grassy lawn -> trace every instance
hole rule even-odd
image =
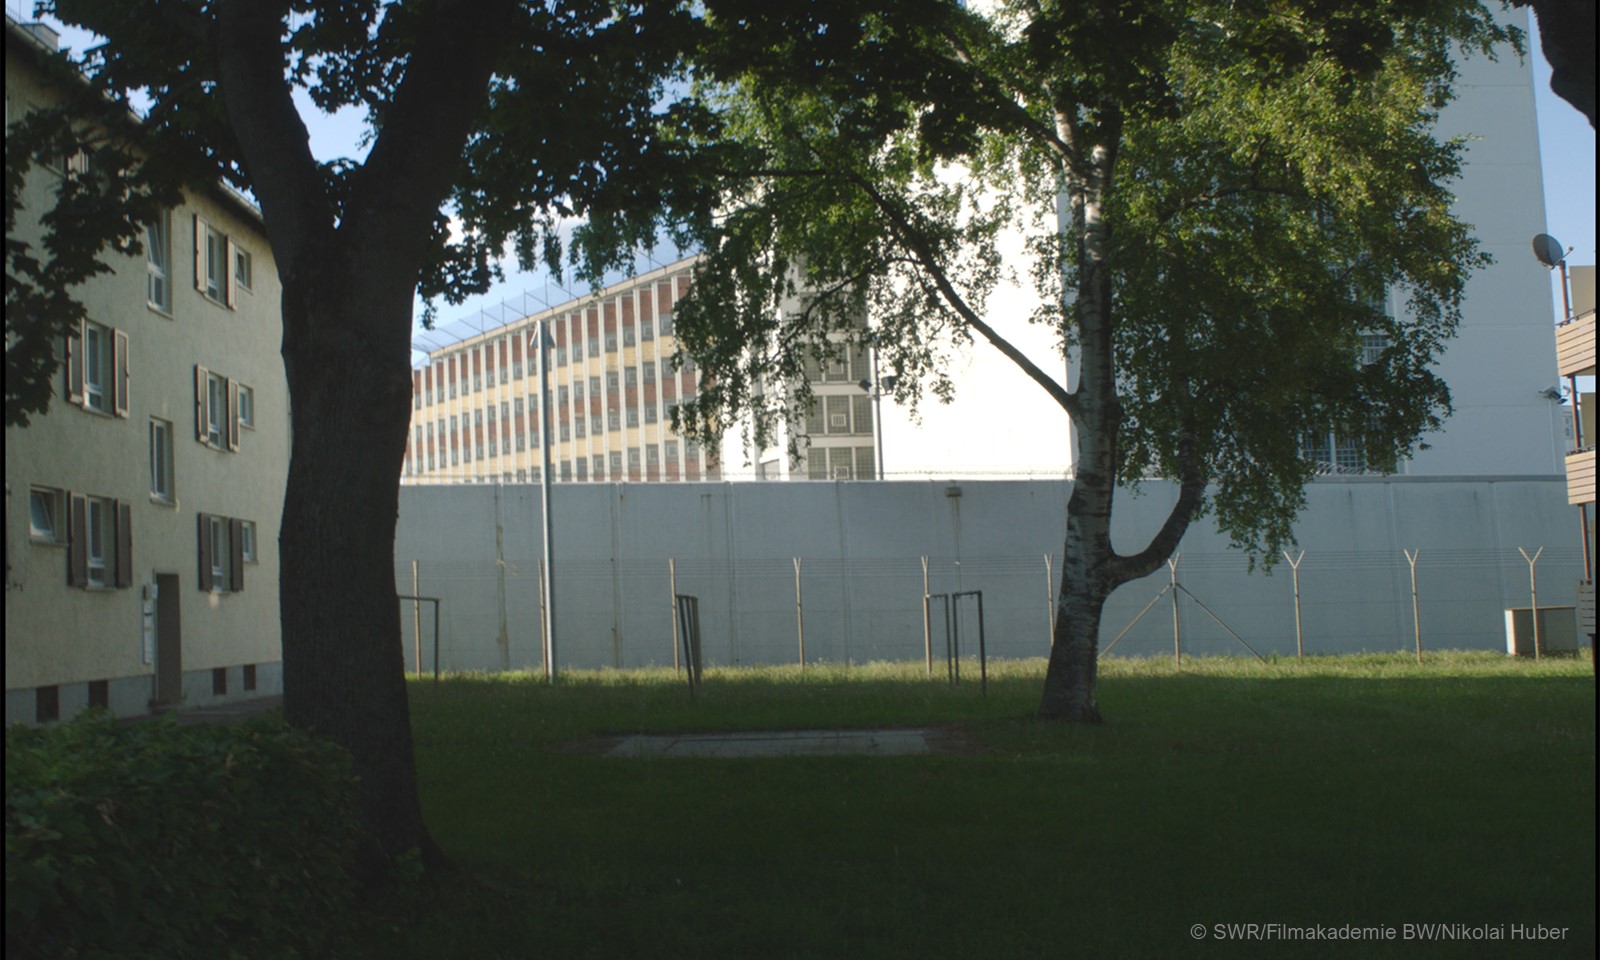
[[[1259,663],[1245,660],[1109,661],[1103,667],[1100,702],[1108,723],[1092,729],[1043,725],[1030,718],[1041,688],[1042,660],[992,664],[989,696],[924,678],[921,664],[711,671],[697,703],[669,671],[570,674],[554,689],[529,676],[459,676],[411,686],[423,805],[435,837],[462,869],[383,921],[362,921],[360,937],[373,957],[778,957],[1593,956],[1595,940],[1595,685],[1587,659],[1516,663],[1496,654],[1435,653],[1421,667],[1399,655]],[[641,760],[604,758],[581,745],[598,734],[954,724],[968,736],[968,750],[923,756]],[[1395,942],[1219,942],[1213,924],[1395,926]],[[1404,941],[1404,924],[1486,925],[1507,941]],[[1512,940],[1515,925],[1567,928],[1563,940]]]

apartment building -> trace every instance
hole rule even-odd
[[[402,483],[455,483],[534,482],[540,480],[545,444],[550,444],[553,479],[562,482],[721,480],[718,451],[704,449],[672,430],[672,406],[696,395],[700,375],[691,358],[680,354],[672,326],[674,304],[688,291],[693,258],[675,262],[574,300],[428,351],[427,362],[413,372],[413,415]],[[535,337],[540,329],[548,331],[550,436],[544,433]]]
[[[288,398],[281,356],[280,286],[258,209],[221,186],[189,192],[183,203],[148,226],[142,255],[104,254],[111,268],[78,291],[89,317],[64,343],[49,412],[6,432],[6,722],[53,722],[96,704],[121,715],[281,692],[277,538],[289,448]],[[38,64],[56,48],[52,30],[6,18],[5,95],[8,121],[52,101]],[[75,163],[31,170],[26,181],[23,216],[11,238],[37,243],[39,213],[51,206],[59,178],[81,172],[82,154]]]

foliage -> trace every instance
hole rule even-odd
[[[120,723],[103,711],[93,711],[55,728],[11,727],[6,732],[6,949],[7,957],[278,957],[316,955],[355,892],[345,866],[355,850],[357,830],[349,757],[341,748],[268,717],[233,725],[180,725],[169,717],[143,723]]]
[[[1458,322],[1465,277],[1489,261],[1449,209],[1464,144],[1437,141],[1430,126],[1452,94],[1454,48],[1481,54],[1519,38],[1476,3],[1247,4],[1178,0],[1146,4],[996,3],[988,14],[930,1],[865,14],[825,4],[762,19],[748,2],[709,5],[723,47],[709,46],[699,92],[721,121],[700,143],[715,150],[714,211],[696,238],[707,254],[677,328],[711,385],[683,411],[687,427],[715,435],[749,418],[762,441],[810,399],[802,364],[840,351],[838,340],[875,347],[902,403],[952,392],[943,364],[951,346],[980,338],[1001,349],[1108,449],[1115,478],[1170,477],[1202,487],[1223,528],[1270,561],[1290,533],[1312,466],[1299,455],[1302,435],[1331,430],[1359,442],[1372,469],[1391,470],[1449,410],[1449,390],[1431,369]],[[1080,383],[1060,385],[1051,365],[1010,351],[1007,330],[1043,323],[1078,364]],[[1038,300],[1030,317],[990,315],[985,304],[999,284],[1030,283]],[[1083,404],[1102,388],[1116,395],[1102,423]],[[1387,348],[1363,365],[1362,334],[1382,337]],[[754,64],[737,54],[747,43],[770,52]],[[1091,444],[1073,462],[1096,472]]]

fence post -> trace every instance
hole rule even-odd
[[[1047,607],[1047,622],[1049,633],[1049,638],[1047,644],[1047,653],[1053,646],[1056,617],[1053,570],[1053,564],[1051,555],[1047,553],[1044,556],[1046,579]]]
[[[420,626],[420,601],[413,600],[414,659],[416,675],[420,678],[422,674],[422,656]],[[420,594],[419,585],[419,562],[416,558],[412,560],[411,565],[414,597]]]
[[[795,575],[795,590],[799,663],[802,673],[806,666],[802,584],[801,576],[802,568],[802,558],[796,556],[793,560]]]
[[[1529,563],[1530,577],[1531,616],[1533,627],[1535,661],[1541,659],[1541,638],[1538,614],[1535,566],[1544,548],[1540,546],[1531,559],[1523,548],[1518,548],[1523,557]]]
[[[675,564],[675,558],[668,558],[669,571],[669,583],[670,591],[669,596],[671,603],[673,665],[676,673],[680,668],[679,647],[680,639]]]
[[[1402,548],[1410,567],[1410,573],[1414,626],[1415,641],[1417,662],[1420,666],[1422,659],[1422,648],[1420,634],[1420,617],[1416,573],[1416,566],[1417,560],[1420,555],[1420,548],[1414,551]]]
[[[1286,549],[1283,553],[1292,570],[1294,601],[1294,607],[1297,649],[1297,660],[1303,660],[1303,643],[1300,592],[1298,577],[1298,568],[1304,556],[1305,551],[1301,550],[1298,556],[1291,559]]]
[[[1176,573],[1177,564],[1181,557],[1181,553],[1166,561],[1171,575],[1172,601],[1172,616],[1174,637],[1175,663],[1181,665],[1181,640]]]
[[[930,595],[929,590],[929,560],[928,556],[921,556],[921,560],[924,602],[923,607],[923,627],[927,678],[932,678],[932,658],[931,635],[930,612],[927,599]]]

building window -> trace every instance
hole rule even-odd
[[[678,462],[678,442],[675,440],[667,440],[664,444],[665,459],[669,462]]]
[[[227,694],[227,669],[224,667],[213,668],[212,675],[213,696],[223,696]]]
[[[33,541],[44,543],[62,543],[64,530],[62,523],[62,502],[63,492],[58,489],[35,487],[30,489],[30,536]]]
[[[653,445],[646,447],[646,459],[648,464],[653,465],[657,464],[660,458],[660,452],[657,446]]]
[[[478,428],[482,428],[484,424],[484,412],[482,408],[480,408],[474,411],[474,426]]]
[[[237,387],[238,393],[237,409],[238,413],[238,421],[241,427],[254,429],[255,425],[253,397],[253,389],[242,384]]]
[[[233,262],[235,249],[231,240],[197,214],[194,218],[195,242],[195,285],[197,290],[210,299],[231,308],[235,307],[235,266]]]
[[[636,468],[640,466],[641,462],[641,450],[637,447],[633,447],[628,449],[628,463],[631,468]]]
[[[652,424],[658,422],[659,417],[658,406],[656,403],[648,403],[645,408],[645,421]]]
[[[224,418],[226,411],[226,379],[216,374],[208,374],[206,388],[207,415],[206,420],[206,430],[207,440],[212,446],[221,447],[223,443]]]
[[[615,371],[606,373],[606,386],[608,390],[614,392],[619,389],[619,374]]]
[[[258,563],[257,544],[257,529],[255,521],[240,521],[240,529],[242,538],[240,551],[242,560],[247,563]]]
[[[581,415],[574,419],[573,425],[576,437],[581,438],[586,437],[586,425],[585,420]]]
[[[147,263],[147,304],[163,312],[171,312],[170,268],[171,262],[170,233],[170,214],[163,213],[146,226],[145,242]]]
[[[589,381],[590,397],[596,397],[601,396],[600,378],[597,376],[590,376]]]
[[[654,324],[653,320],[646,319],[641,322],[640,329],[641,340],[646,341],[650,341],[654,340],[655,334]]]
[[[671,311],[662,313],[659,319],[659,332],[664,336],[673,334],[673,317]]]
[[[513,400],[513,408],[515,417],[519,420],[523,418],[525,411],[524,398],[518,397]]]
[[[239,519],[202,513],[198,515],[199,588],[206,592],[238,592],[244,589],[244,570],[247,535],[245,529],[247,522]],[[254,555],[254,525],[249,535],[250,549]]]
[[[639,424],[639,413],[637,408],[630,406],[627,410],[627,425],[630,427],[637,427]]]
[[[97,323],[82,321],[79,326],[78,335],[68,339],[66,371],[68,400],[88,410],[120,417],[127,417],[129,406],[128,389],[129,385],[128,364],[129,339],[126,333]]]
[[[498,455],[498,445],[497,438],[491,437],[488,441],[488,455],[493,457]]]
[[[241,249],[235,248],[234,261],[234,278],[238,287],[247,291],[251,290],[253,277],[253,258],[251,252]]]
[[[576,477],[579,480],[587,480],[587,462],[580,456],[575,463]]]
[[[67,537],[68,557],[68,585],[78,587],[127,587],[132,581],[131,506],[120,501],[74,493],[68,495]]]
[[[646,385],[657,383],[657,371],[654,361],[646,363],[642,369],[643,380]]]
[[[600,356],[600,342],[598,338],[590,337],[587,348],[589,356],[597,358]]]
[[[256,666],[253,664],[247,664],[242,667],[242,688],[245,692],[257,690],[257,677]]]
[[[636,387],[638,383],[638,369],[634,367],[628,367],[625,373],[624,382],[628,388]],[[615,373],[610,376],[615,376]]]
[[[608,415],[609,429],[616,430],[621,428],[621,423],[620,412],[617,410],[609,410]]]
[[[622,453],[619,451],[612,451],[609,456],[611,470],[615,473],[620,473],[622,468]]]
[[[598,480],[604,479],[605,471],[605,459],[603,455],[596,454],[592,456],[592,462],[594,478]]]
[[[604,431],[602,414],[591,414],[590,419],[590,424],[592,428],[592,433],[599,434]]]
[[[524,434],[520,432],[515,435],[516,452],[523,452],[526,448],[526,438]]]
[[[48,723],[58,721],[60,717],[59,700],[59,687],[55,685],[36,687],[36,723]]]
[[[150,442],[150,490],[152,497],[167,503],[172,503],[174,499],[173,473],[174,461],[172,423],[154,418],[150,422],[149,436]]]
[[[635,346],[635,334],[633,325],[628,323],[623,326],[622,334],[624,346]]]
[[[618,345],[618,341],[616,333],[612,332],[608,332],[605,336],[606,351],[613,353],[617,351]]]

